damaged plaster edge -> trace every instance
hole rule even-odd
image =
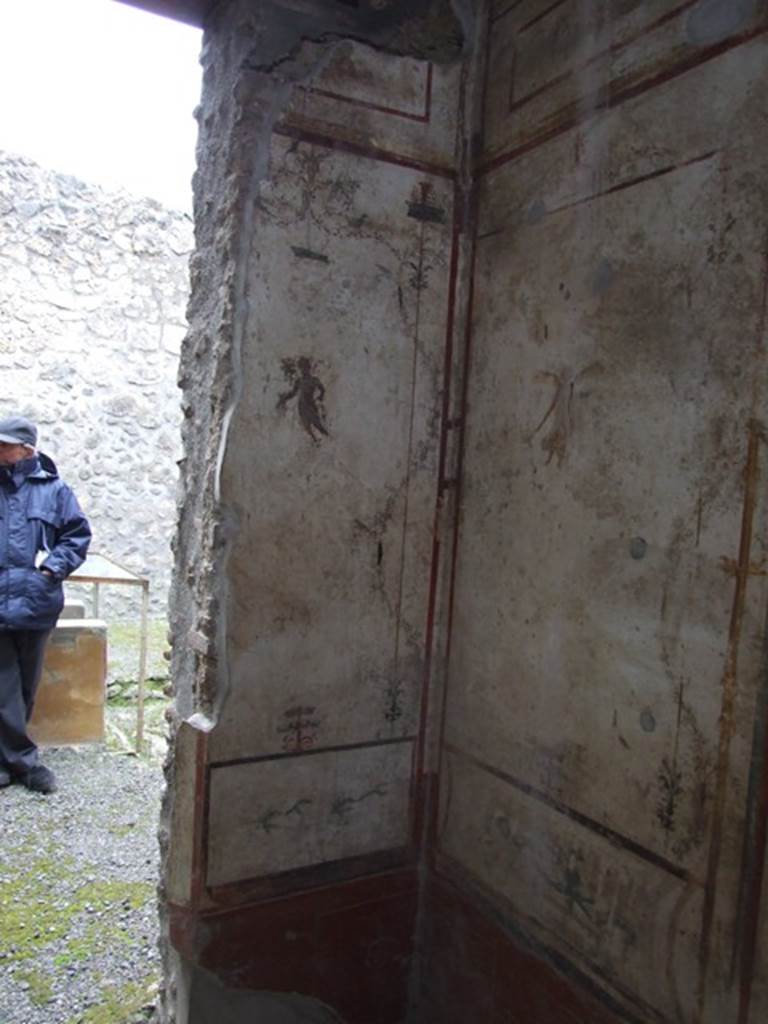
[[[300,12],[293,8],[292,13],[299,25],[303,19],[304,24],[294,44],[280,55],[248,56],[246,66],[255,71],[273,73],[297,61],[303,43],[327,44],[353,42],[395,57],[407,57],[441,63],[451,63],[465,55],[472,30],[473,0],[400,0],[379,10],[371,7],[355,11],[325,8],[314,11],[303,7]],[[443,33],[434,30],[441,13],[446,14],[452,12],[459,32],[454,38],[443,27]],[[273,11],[277,5],[284,16],[292,6],[288,1],[273,0]],[[419,40],[443,39],[442,47],[432,48]],[[420,31],[404,32],[405,26],[417,24],[424,21]],[[322,19],[322,28],[312,24],[318,18]]]
[[[291,61],[282,63],[282,75],[262,79],[258,146],[243,146],[244,158],[250,161],[250,170],[239,206],[243,214],[235,261],[235,280],[233,286],[234,323],[232,329],[230,372],[230,398],[222,418],[215,473],[214,500],[222,528],[222,546],[215,563],[214,578],[217,582],[219,614],[216,627],[217,683],[209,713],[215,724],[231,691],[232,683],[229,664],[228,637],[231,597],[228,569],[240,527],[236,514],[226,507],[223,480],[227,458],[232,446],[233,425],[243,396],[244,382],[243,363],[244,341],[251,327],[253,303],[249,285],[249,271],[257,237],[259,195],[263,184],[269,181],[269,164],[273,129],[289,105],[294,86],[305,84],[319,73],[331,58],[336,43],[329,43],[325,51],[308,58],[304,45],[311,41],[300,37]],[[253,128],[244,126],[248,116],[242,97],[238,97],[238,113],[234,129],[243,128],[241,140],[253,142]],[[252,78],[252,70],[243,64],[241,72]]]
[[[189,1024],[206,1024],[211,1021],[221,1019],[223,1006],[227,1008],[226,1019],[232,1022],[236,1019],[244,1024],[329,1024],[344,1024],[343,1020],[333,1008],[319,999],[285,991],[255,990],[242,988],[232,989],[225,987],[214,973],[186,963],[185,968],[189,976],[190,1008]]]

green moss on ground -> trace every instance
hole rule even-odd
[[[131,935],[125,928],[110,924],[100,919],[90,923],[85,929],[82,934],[69,940],[64,950],[54,956],[53,961],[57,967],[61,967],[84,962],[93,957],[117,946],[129,947],[132,940]]]
[[[65,937],[71,929],[75,916],[86,911],[97,913],[116,908],[137,909],[154,898],[155,888],[151,882],[97,881],[79,885],[71,857],[36,858],[11,882],[5,882],[0,893],[0,933],[6,953],[6,963],[31,959],[42,948]]]
[[[168,683],[168,678],[148,678],[145,684],[145,706],[152,702],[161,701],[166,704],[168,699],[165,693],[165,689]],[[136,707],[137,697],[135,685],[132,681],[126,685],[130,687],[127,694],[115,693],[111,691],[108,699],[110,707]]]
[[[14,973],[14,979],[26,986],[27,994],[30,1000],[34,1005],[41,1006],[49,1002],[53,996],[53,982],[50,974],[34,969],[17,969]]]
[[[138,909],[148,902],[154,895],[155,887],[152,883],[145,881],[95,881],[79,888],[78,893],[87,898],[87,904],[98,909],[105,909],[122,905],[127,909]]]
[[[118,986],[106,986],[102,991],[99,1004],[90,1007],[83,1013],[71,1018],[66,1024],[131,1024],[138,1019],[143,1007],[154,1000],[160,979],[158,974],[153,974],[141,981]]]
[[[26,870],[19,873],[15,879],[4,883],[0,892],[0,932],[7,957],[6,962],[31,958],[42,947],[64,936],[69,929],[73,915],[79,911],[73,892],[73,862],[67,857],[39,857],[30,862]]]
[[[108,831],[113,835],[119,838],[123,838],[131,834],[136,827],[136,822],[128,822],[121,824],[108,826]]]

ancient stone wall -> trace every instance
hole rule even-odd
[[[176,376],[188,291],[187,261],[193,242],[190,216],[123,193],[112,193],[39,167],[27,159],[0,153],[0,369],[3,385],[0,395],[0,416],[18,410],[39,422],[41,448],[55,459],[64,478],[73,485],[94,527],[94,549],[151,578],[153,614],[164,613],[170,572],[181,411]],[[108,614],[129,613],[138,608],[138,596],[113,586],[104,592]]]

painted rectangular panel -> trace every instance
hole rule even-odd
[[[280,122],[280,130],[292,133],[311,133],[353,148],[360,153],[375,154],[392,163],[412,163],[449,178],[454,177],[455,115],[461,62],[436,64],[426,61],[380,53],[373,49],[351,41],[345,41],[336,47],[330,61],[308,85],[295,88],[287,110]],[[307,53],[322,52],[319,45],[305,43]]]
[[[445,338],[452,193],[449,185],[411,171],[275,138],[271,180],[261,190],[249,270],[251,305],[245,332],[240,399],[230,432],[253,441],[247,455],[235,442],[227,452],[223,485],[237,522],[230,562],[230,690],[210,742],[214,761],[414,734],[422,676],[436,481],[442,359]]]
[[[411,119],[427,121],[430,113],[431,64],[408,57],[394,57],[350,41],[346,41],[335,49],[330,60],[313,80],[307,91],[350,103]],[[304,44],[311,54],[313,50],[320,54],[325,48],[320,44]]]
[[[442,849],[495,897],[498,910],[624,1000],[636,1020],[747,1021],[738,1011],[744,944],[754,907],[744,903],[754,865],[742,865],[742,840],[755,800],[748,788],[755,697],[763,671],[767,538],[765,338],[767,282],[765,192],[768,157],[759,129],[766,106],[764,4],[613,5],[611,54],[599,57],[599,38],[584,22],[548,85],[533,51],[521,55],[526,34],[586,6],[563,2],[521,31],[508,27],[534,5],[516,3],[492,30],[486,136],[492,151],[481,171],[465,457],[447,704]],[[589,938],[589,917],[605,887],[639,949],[612,953],[605,928]],[[583,862],[568,862],[556,886],[569,914],[547,891],[561,849],[585,851]],[[519,841],[543,844],[527,857],[500,847],[493,823]],[[510,67],[522,78],[528,60],[529,96],[512,112]],[[763,979],[756,978],[751,1021],[762,1019]],[[656,19],[650,31],[620,22],[629,13]],[[611,890],[626,870],[637,902]],[[676,907],[662,893],[669,884],[681,894]]]
[[[489,156],[535,144],[575,124],[588,124],[599,113],[689,72],[692,68],[765,31],[768,26],[768,15],[761,4],[704,4],[691,0],[655,0],[618,6],[607,1],[588,5],[573,0],[541,6],[529,18],[529,5],[523,5],[495,23],[490,42],[490,58],[494,73],[489,76],[486,109],[486,145]]]
[[[509,113],[516,111],[536,97],[566,83],[571,93],[585,86],[599,87],[607,69],[619,70],[621,57],[632,46],[639,46],[660,27],[670,22],[677,22],[692,5],[690,0],[646,0],[621,4],[605,0],[584,4],[576,0],[562,0],[558,2],[522,5],[499,31],[513,36],[517,58],[510,70],[511,84]],[[658,42],[653,38],[649,48],[658,56]]]
[[[575,204],[586,204],[598,195],[634,189],[650,178],[662,178],[691,164],[719,159],[722,147],[741,140],[748,149],[751,129],[765,100],[765,44],[758,39],[697,68],[675,81],[674,86],[651,91],[615,109],[605,111],[590,124],[588,132],[578,128],[563,133],[480,177],[479,237],[532,224],[550,213]],[[686,116],[682,121],[676,113],[685,108]],[[729,81],[729,91],[723,91],[722,81]],[[497,175],[507,176],[494,185]]]
[[[706,854],[707,786],[717,753],[718,725],[742,522],[743,475],[749,452],[749,379],[764,270],[755,200],[714,159],[550,215],[478,242],[472,388],[476,396],[468,429],[464,512],[460,547],[447,735],[458,747],[483,749],[495,764],[672,858],[701,863]],[[717,260],[700,242],[701,218],[716,218],[724,188],[729,194],[735,259]],[[742,669],[748,681],[759,668],[751,648],[762,632],[760,604],[764,586],[759,576],[751,581],[745,618]],[[644,795],[639,806],[625,798],[627,790]]]
[[[702,895],[694,880],[681,879],[575,822],[462,757],[450,756],[444,764],[446,773],[438,848],[500,900],[504,915],[544,945],[558,950],[632,1012],[634,1020],[686,1019],[695,998],[695,960],[686,937],[689,929],[695,929]]]
[[[409,833],[409,792],[412,752],[410,742],[362,749],[322,752],[307,756],[266,760],[216,767],[211,770],[209,820],[208,885],[217,886],[365,854],[407,846]]]

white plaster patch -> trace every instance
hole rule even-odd
[[[407,117],[427,119],[429,113],[430,93],[430,68],[426,62],[406,57],[394,57],[348,41],[336,49],[330,62],[314,80],[310,91],[366,106],[370,106]],[[325,48],[320,44],[309,44],[319,52]]]

